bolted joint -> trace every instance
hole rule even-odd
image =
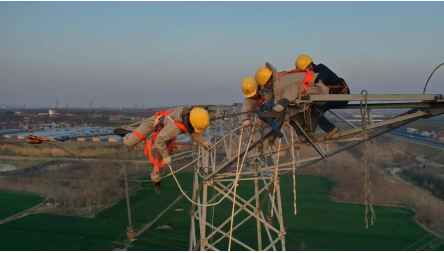
[[[214,184],[213,180],[206,180],[205,182],[204,180],[204,185],[209,186],[213,186]]]

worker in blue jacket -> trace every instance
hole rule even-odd
[[[318,74],[314,83],[322,82],[326,86],[330,89],[329,94],[350,94],[350,90],[346,83],[343,79],[339,77],[332,71],[326,66],[322,64],[314,64],[312,59],[306,55],[300,55],[297,59],[295,63],[297,69],[301,69],[306,70],[313,71]],[[348,104],[349,101],[327,101],[323,106],[318,105],[314,105],[314,107],[322,112],[322,116],[318,120],[318,124],[327,134],[326,139],[329,139],[340,130],[323,115],[327,111],[331,109],[337,109],[343,107]]]

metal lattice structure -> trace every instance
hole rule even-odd
[[[286,117],[280,123],[284,138],[277,139],[274,145],[267,145],[266,139],[274,134],[274,130],[270,126],[264,127],[255,126],[243,130],[231,131],[240,126],[241,118],[230,116],[240,112],[241,105],[225,106],[203,106],[213,115],[221,118],[211,122],[205,133],[205,139],[213,144],[220,141],[211,152],[205,153],[201,147],[197,147],[194,151],[194,158],[201,157],[194,166],[193,200],[196,204],[192,203],[189,250],[227,250],[220,246],[223,240],[231,237],[229,246],[233,242],[247,250],[285,250],[285,231],[281,197],[280,176],[290,173],[352,147],[419,119],[432,117],[444,114],[444,101],[442,95],[321,95],[307,96],[295,102],[286,113]],[[315,102],[340,101],[368,101],[367,107],[368,123],[365,129],[367,138],[363,140],[363,128],[352,124],[334,112],[330,112],[345,123],[349,125],[354,129],[340,132],[327,141],[317,141],[315,145],[295,143],[296,138],[289,123],[290,118],[302,111],[306,104]],[[233,235],[233,232],[250,219],[255,219],[257,226],[257,245],[250,245]],[[209,208],[217,208],[216,204],[222,196],[231,201],[235,207],[233,214],[227,213],[222,222],[215,224],[213,218],[209,214]],[[388,120],[372,124],[371,109],[395,109],[398,108],[412,109]],[[254,182],[254,191],[239,193],[234,186],[237,176],[240,184],[248,180]],[[300,159],[299,148],[316,148],[317,154],[308,158]],[[291,162],[279,163],[279,156],[283,151],[291,154]],[[358,109],[360,105],[350,104],[340,109]],[[329,151],[328,143],[340,143],[336,149]],[[241,212],[245,212],[247,217],[241,220],[236,218]],[[384,103],[370,103],[375,101],[391,101]],[[272,222],[272,215],[276,217],[277,223]],[[209,190],[214,191],[214,196],[209,196]],[[265,206],[267,200],[269,205]],[[233,219],[235,223],[231,225]]]

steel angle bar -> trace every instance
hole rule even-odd
[[[247,152],[254,149],[261,141],[262,140],[258,140],[253,142],[251,142],[250,147],[246,147],[242,148],[239,154],[231,157],[231,159],[221,164],[216,168],[216,172],[214,173],[209,174],[205,179],[205,180],[209,180],[217,174],[222,172],[226,170],[236,161],[237,161],[238,157],[243,155]],[[263,138],[266,138],[271,135],[274,134],[274,129],[270,126],[264,130],[263,134]],[[294,116],[302,110],[303,110],[303,108],[295,109],[291,108],[290,111],[290,117]]]
[[[310,144],[318,153],[319,154],[325,159],[325,156],[323,152],[317,147],[316,146],[304,130],[301,126],[297,121],[291,121],[290,125],[291,124],[294,124],[302,133],[304,137]]]
[[[265,229],[270,242],[271,244],[273,241],[269,228],[265,226]],[[261,210],[260,215],[261,213],[261,219],[264,220],[265,220],[265,218],[263,213]],[[274,251],[276,251],[276,249],[275,245],[272,245]]]
[[[367,101],[429,101],[444,102],[442,94],[367,94]],[[327,101],[363,101],[366,99],[364,95],[358,94],[331,94],[327,95],[307,95],[302,98],[309,98],[305,100],[300,99],[296,100],[296,103],[326,102]]]
[[[222,184],[219,185],[223,186],[222,192],[223,191],[228,191],[228,188],[232,186],[234,183],[234,181],[231,182],[227,185],[226,186]],[[223,194],[224,193],[218,192],[213,198],[208,201],[208,203],[214,203],[217,201],[215,201],[218,196]],[[216,182],[216,181],[217,180],[213,181]]]
[[[219,174],[218,175],[214,177],[216,182],[219,179],[225,179],[229,177],[233,177],[237,175],[236,174],[235,172],[230,172],[226,171],[226,172]],[[265,173],[261,171],[255,171],[257,172],[251,171],[243,171],[242,170],[241,175],[251,175],[259,172],[261,174],[258,176],[262,177],[263,176],[268,177],[272,175],[269,173]],[[246,170],[246,168],[242,169],[245,170]]]
[[[345,118],[340,115],[336,113],[331,110],[329,110],[329,112],[340,119],[345,123],[352,127],[353,128],[358,128],[357,126],[352,123],[347,121]]]
[[[295,162],[300,163],[306,162],[314,160],[322,159],[322,157],[318,156],[314,156],[316,157],[311,157],[299,160],[295,160]],[[275,167],[276,166],[268,166],[260,169],[259,172],[267,171],[268,170],[273,169],[274,171]],[[291,165],[294,163],[292,162],[287,162],[285,163],[279,164],[279,167],[284,166]]]
[[[236,214],[243,210],[250,214],[254,216],[255,218],[260,219],[260,217],[256,214],[250,210],[246,208],[246,206],[250,206],[254,209],[252,210],[256,209],[250,204],[256,197],[254,196],[247,201],[246,202],[248,203],[241,205],[236,199],[235,204],[238,205],[240,207],[236,212]],[[269,227],[271,229],[277,233],[279,233],[279,230],[270,225],[264,220],[261,219],[265,226]],[[233,198],[229,195],[226,197],[229,198],[232,202],[233,200]],[[226,222],[224,225],[228,223],[231,219],[231,215],[230,217]],[[267,188],[265,187],[262,189],[261,189],[259,194]],[[219,187],[215,187],[216,190],[220,191],[221,190],[217,188]],[[238,196],[235,197],[238,198]]]
[[[248,206],[252,208],[254,211],[255,207],[251,204],[251,200],[247,201],[241,197],[240,196],[236,196],[236,199],[240,200],[246,203],[246,206]],[[274,181],[272,180],[270,180],[270,183],[266,183],[266,180],[264,179],[261,180],[264,182],[264,186],[259,192],[260,195],[264,190],[265,188],[269,189],[268,185],[274,184]],[[275,213],[279,213],[278,212],[276,205],[274,205],[273,211],[274,209]],[[261,221],[264,222],[266,222],[264,218],[262,217],[261,216]],[[268,193],[269,198],[272,199],[271,193]],[[277,230],[276,228],[275,232],[278,233]],[[269,225],[268,222],[266,225]],[[268,226],[264,226],[266,227]],[[257,216],[256,217],[257,219]]]
[[[278,182],[276,185],[276,190],[278,206],[278,210],[277,217],[279,222],[280,228],[280,234],[277,236],[281,239],[282,247],[282,251],[284,251],[286,250],[285,241],[285,230],[283,218],[282,204],[281,197],[280,184],[280,180],[278,180]]]
[[[373,132],[374,133],[369,134],[367,140],[370,140],[375,138],[392,130],[400,127],[404,125],[408,124],[417,120],[417,118],[408,118],[410,119],[406,119],[403,121],[398,122],[385,126],[381,127]],[[332,151],[326,154],[327,157],[331,156],[335,154],[357,145],[363,142],[363,140],[361,140],[354,143],[350,143],[342,147]],[[444,114],[444,108],[442,109],[430,109],[428,115],[435,116],[439,115]],[[304,163],[304,164],[297,166],[297,169],[299,169],[307,166],[321,160],[322,159],[317,159],[312,161]],[[282,174],[286,174],[289,172],[286,172]],[[397,117],[397,118],[401,118],[402,116],[401,117]],[[372,126],[376,124],[371,125]]]
[[[228,158],[230,155],[230,153],[228,151],[227,140],[226,142],[225,137],[223,141],[225,149],[225,151]],[[219,123],[222,134],[224,132],[223,129],[223,127],[222,120],[219,120]],[[217,110],[217,115],[220,116],[219,107]]]
[[[269,245],[264,249],[264,251],[268,251],[271,247],[275,246],[275,245],[280,239],[280,237],[277,238]]]
[[[270,231],[269,226],[271,226],[266,221],[264,215],[262,211],[260,211],[260,220],[258,217],[258,220],[262,223],[264,223],[265,230],[268,237],[270,241],[270,244],[273,240]],[[241,196],[236,196],[237,199],[247,203],[250,207],[254,208],[251,203],[253,201],[247,201],[240,197]],[[264,187],[263,189],[260,190],[258,194],[261,194],[263,190],[266,186],[267,188],[269,186],[263,178],[264,183]],[[277,234],[280,234],[276,231],[278,230],[272,227]],[[274,209],[276,212],[277,214],[277,210],[275,205]],[[276,251],[276,249],[274,245],[272,246],[275,251]],[[273,184],[273,181],[270,180],[270,184]],[[231,218],[231,217],[225,221],[228,222]],[[271,195],[269,195],[270,200],[271,199]],[[222,226],[226,225],[226,223],[222,225]],[[239,212],[242,210],[238,210]],[[252,215],[251,212],[250,215]]]
[[[209,244],[207,241],[206,245],[207,247],[214,251],[221,251],[217,248],[212,244]]]
[[[367,108],[372,109],[399,109],[418,108],[431,108],[431,107],[439,105],[439,101],[438,103],[434,102],[414,102],[412,103],[369,103],[367,104]],[[340,109],[338,110],[349,109],[360,109],[360,104],[348,104],[343,107],[339,108],[335,108],[335,110]]]
[[[218,232],[224,235],[221,237],[212,244],[212,245],[216,245],[217,243],[229,235],[231,233],[223,233],[223,230],[222,233],[220,229],[218,229]],[[233,227],[232,231],[236,230],[239,227],[253,216],[251,215],[250,215],[241,222],[234,227]],[[214,228],[214,225],[213,226]]]
[[[417,111],[419,112],[412,113],[407,115],[394,118],[380,122],[372,124],[367,126],[368,131],[369,130],[389,125],[411,119],[414,119],[424,117],[429,115],[429,114],[423,111]],[[329,139],[333,140],[337,138],[357,133],[362,132],[362,128],[358,128],[354,129],[345,131],[335,134],[333,138]]]
[[[238,179],[241,181],[251,180],[262,179],[270,179],[273,177],[269,176],[271,177],[258,177],[244,178]],[[221,182],[229,182],[234,180],[232,179],[218,179],[214,181]]]
[[[414,143],[431,147],[436,148],[443,148],[444,150],[444,143],[438,141],[434,141],[429,139],[424,139],[412,136],[405,134],[391,132],[386,134],[392,137],[413,143]],[[358,128],[358,126],[354,125],[355,124],[349,122],[344,118],[341,116],[330,110],[330,113],[339,118],[347,124],[353,128]]]
[[[243,243],[239,240],[232,236],[231,235],[232,240],[244,247],[251,251],[255,251],[254,249],[247,245]],[[229,236],[229,233],[227,233],[221,230],[216,230],[224,236],[222,237],[226,237]],[[212,228],[216,228],[216,227],[207,222],[206,221],[207,225],[207,226],[208,226]],[[206,241],[208,240],[207,238]]]

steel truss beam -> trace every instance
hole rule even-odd
[[[274,130],[270,127],[254,132],[250,145],[247,147],[252,129],[244,129],[242,137],[240,152],[238,145],[241,137],[239,132],[233,132],[218,145],[218,153],[215,149],[203,156],[195,166],[193,192],[193,199],[198,205],[192,205],[191,212],[190,239],[189,250],[227,250],[226,243],[229,237],[237,248],[249,250],[277,250],[279,244],[281,250],[285,250],[285,232],[282,209],[279,177],[292,172],[292,166],[294,162],[297,170],[324,159],[321,156],[329,157],[362,143],[362,129],[348,122],[338,114],[331,112],[354,129],[337,134],[333,139],[314,143],[322,154],[300,159],[298,148],[314,147],[308,144],[295,143],[295,161],[278,163],[276,176],[276,162],[278,154],[277,143],[272,147],[265,147],[263,143],[264,139],[274,134]],[[421,118],[426,118],[444,114],[444,106],[441,95],[368,95],[368,101],[412,101],[424,100],[429,102],[387,104],[377,104],[368,108],[388,109],[395,108],[417,108],[392,119],[369,125],[367,135],[369,140]],[[209,109],[217,118],[225,111],[230,113],[229,120],[216,120],[211,122],[211,126],[206,131],[206,140],[213,143],[241,124],[240,116],[234,117],[230,115],[240,111],[240,105],[226,106],[201,106]],[[257,245],[250,245],[234,233],[252,219],[256,219]],[[310,101],[337,101],[341,100],[358,101],[364,98],[360,95],[328,95],[326,96],[312,96],[307,100],[298,102],[303,103]],[[236,195],[230,190],[233,186],[238,172],[236,170],[238,159],[240,164],[245,154],[245,160],[239,178],[238,184],[244,184],[248,181],[254,183],[253,191],[237,191]],[[225,200],[220,205],[228,204],[236,206],[232,217],[231,213],[217,213],[218,219],[214,220],[214,212],[209,212],[208,208],[213,210],[219,208],[207,206],[216,203],[225,196]],[[294,140],[289,141],[284,131],[280,152],[291,152],[291,144]],[[293,117],[302,110],[303,106],[289,109],[289,117]],[[328,143],[336,143],[343,142],[342,146],[330,151]],[[269,215],[272,209],[274,213],[276,224],[271,223]],[[199,156],[203,151],[200,146],[194,156]],[[209,196],[209,188],[213,190],[214,196]],[[234,223],[231,232],[230,227],[232,218]],[[348,105],[347,108],[356,108],[356,105]],[[240,214],[245,214],[243,219],[238,218]],[[283,125],[289,127],[288,121]],[[321,145],[325,144],[326,151]],[[275,198],[273,202],[273,190]],[[368,115],[371,117],[370,109]]]

